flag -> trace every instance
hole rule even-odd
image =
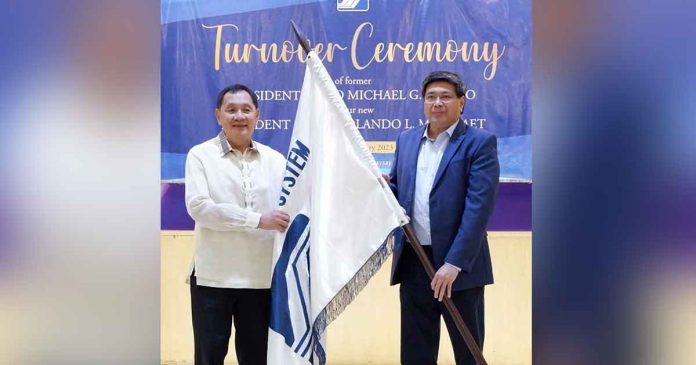
[[[310,52],[306,60],[306,69],[292,135],[287,155],[287,163],[280,196],[280,207],[290,215],[290,224],[285,233],[275,235],[272,284],[272,305],[268,345],[268,365],[326,364],[325,332],[327,325],[339,315],[378,270],[391,252],[387,239],[394,230],[408,221],[380,171],[331,78],[315,52]]]

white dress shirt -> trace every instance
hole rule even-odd
[[[195,220],[195,249],[190,272],[195,270],[197,285],[224,288],[270,288],[274,231],[257,229],[262,214],[277,208],[278,200],[285,168],[285,159],[280,153],[258,142],[252,142],[252,147],[243,152],[232,149],[222,131],[217,137],[193,147],[187,155],[185,179],[186,187],[185,201],[188,213]]]
[[[417,238],[423,246],[432,246],[430,227],[430,220],[429,197],[439,165],[445,150],[456,127],[459,122],[455,122],[446,130],[433,139],[428,134],[428,127],[427,124],[422,139],[417,164],[412,220],[414,230]]]

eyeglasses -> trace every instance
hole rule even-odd
[[[453,96],[449,95],[443,95],[439,96],[433,95],[426,95],[424,99],[426,103],[431,104],[437,103],[438,99],[444,104],[447,104],[455,99]]]

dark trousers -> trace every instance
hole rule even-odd
[[[404,251],[400,264],[402,281],[400,288],[401,316],[401,365],[436,365],[438,356],[440,333],[440,315],[444,316],[444,320],[450,337],[457,365],[476,365],[475,360],[468,349],[453,320],[443,303],[434,298],[433,291],[430,286],[430,280],[411,248],[407,247]],[[481,349],[484,341],[484,287],[468,289],[452,292],[452,300],[460,312],[466,325]]]
[[[235,347],[238,363],[242,365],[264,365],[267,361],[267,345],[270,317],[270,289],[233,289],[208,287],[196,285],[196,278],[192,275],[190,281],[191,299],[195,354],[195,365],[223,365],[224,359],[228,351],[228,345],[233,323],[235,330]]]

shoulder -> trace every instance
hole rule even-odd
[[[403,141],[410,140],[414,138],[420,141],[420,137],[423,135],[424,131],[424,126],[418,126],[420,127],[416,127],[402,131],[397,137],[397,141]]]
[[[204,156],[217,153],[219,155],[221,146],[220,148],[219,142],[217,138],[213,138],[208,140],[194,146],[189,150],[188,155],[189,156],[203,157]]]
[[[255,146],[259,152],[262,158],[266,158],[274,162],[278,162],[285,163],[285,157],[280,153],[274,149],[258,141],[254,141]]]
[[[496,135],[491,132],[481,128],[468,127],[466,132],[467,136],[473,143],[477,145],[491,144],[497,144],[497,139]]]
[[[491,139],[495,139],[496,137],[493,133],[489,131],[482,128],[472,127],[467,127],[467,133],[471,134],[472,138],[483,140]]]

